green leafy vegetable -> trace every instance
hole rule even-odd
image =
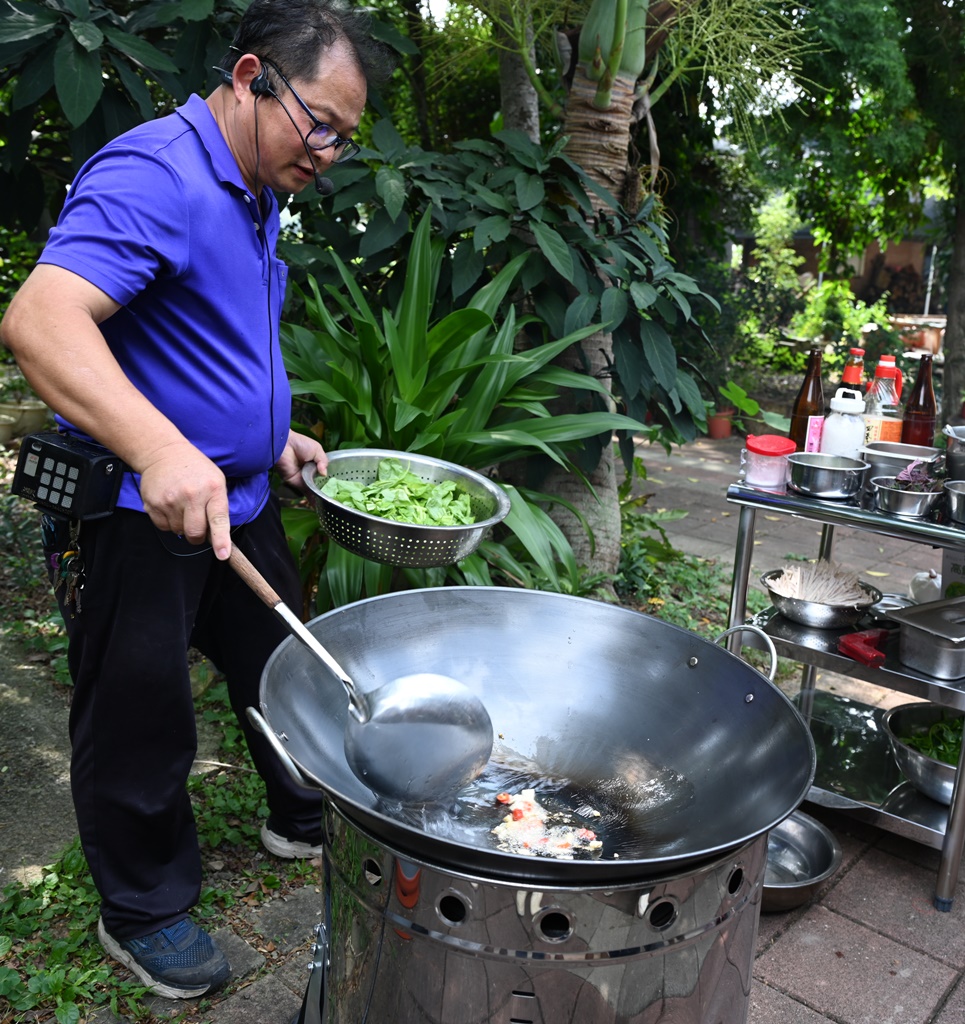
[[[960,755],[965,717],[949,718],[944,715],[925,732],[906,737],[899,737],[900,741],[909,747],[935,760],[957,766]]]
[[[408,469],[401,460],[391,458],[380,460],[375,481],[367,484],[330,477],[317,477],[322,494],[353,509],[398,522],[432,526],[470,525],[475,522],[468,494],[459,490],[456,482],[452,480],[433,483],[422,480]]]

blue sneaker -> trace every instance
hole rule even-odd
[[[130,969],[154,994],[170,999],[184,999],[193,998],[215,990],[226,982],[230,974],[228,961],[206,932],[187,918],[168,927],[143,937],[126,940],[115,940],[106,930],[101,919],[98,923],[98,937],[103,947],[110,956]]]

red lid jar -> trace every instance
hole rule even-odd
[[[746,442],[746,454],[742,456],[745,483],[751,486],[772,490],[783,490],[786,484],[787,466],[787,456],[796,450],[795,441],[783,436],[767,434],[767,435],[748,435]]]

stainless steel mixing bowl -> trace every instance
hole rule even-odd
[[[861,489],[869,463],[841,456],[819,453],[796,452],[788,456],[789,474],[788,484],[794,491],[812,498],[839,500],[854,497]]]

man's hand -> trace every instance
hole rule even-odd
[[[320,473],[325,474],[327,470],[327,457],[321,445],[312,438],[291,430],[284,450],[276,465],[276,469],[286,484],[304,492],[306,489],[300,472],[304,464],[311,461],[315,462]]]
[[[194,445],[185,443],[166,445],[150,455],[141,471],[140,490],[145,509],[156,527],[183,536],[194,545],[209,540],[217,558],[225,560],[230,552],[230,527],[228,499],[224,473]]]

